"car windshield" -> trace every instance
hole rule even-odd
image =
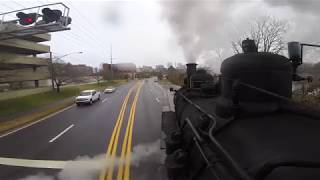
[[[320,0],[0,0],[0,180],[197,180],[203,179],[214,180],[291,180],[304,179],[320,180],[320,125]]]
[[[82,92],[81,91],[80,96],[87,96],[91,95],[91,92]]]

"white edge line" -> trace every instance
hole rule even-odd
[[[49,143],[51,143],[58,139],[60,137],[74,126],[74,124],[71,125],[64,130],[56,136],[49,141]]]
[[[19,128],[13,130],[2,135],[0,135],[0,139],[1,138],[5,137],[9,135],[17,132],[31,126],[40,122],[56,115],[71,108],[75,106],[75,104],[71,105],[65,108],[54,113],[48,115],[38,120],[31,123],[27,124],[26,125]]]
[[[12,166],[24,167],[37,168],[57,169],[64,169],[68,161],[50,160],[40,160],[22,159],[12,158],[0,157],[0,163],[1,165]]]
[[[160,102],[160,101],[158,97],[157,96],[156,100],[159,104]]]

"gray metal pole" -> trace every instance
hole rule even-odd
[[[111,65],[110,63],[111,76],[111,80],[113,80],[113,64],[112,59],[113,61],[112,52],[112,45],[111,43],[110,50],[110,61]]]
[[[54,70],[52,57],[52,53],[50,50],[50,59],[51,73],[51,78],[52,90],[54,91],[55,90],[54,85],[54,71],[53,73]]]

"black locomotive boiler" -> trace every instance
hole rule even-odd
[[[196,64],[187,64],[187,75],[183,87],[175,91],[174,99],[175,111],[164,111],[162,115],[162,130],[165,135],[165,148],[166,154],[165,165],[169,180],[296,180],[305,179],[320,180],[320,115],[319,111],[292,101],[292,81],[305,79],[296,74],[296,69],[301,62],[299,44],[295,42],[289,44],[289,58],[271,53],[258,52],[253,41],[248,39],[243,42],[243,53],[237,54],[224,60],[221,66],[221,75],[217,81],[205,71],[196,69]]]

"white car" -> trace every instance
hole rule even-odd
[[[115,92],[116,89],[113,87],[107,87],[104,91],[104,93],[111,93]]]
[[[79,96],[76,97],[75,102],[77,105],[78,106],[82,104],[93,104],[93,102],[98,101],[100,100],[100,96],[101,96],[100,92],[95,90],[84,90],[86,91],[82,91]]]

